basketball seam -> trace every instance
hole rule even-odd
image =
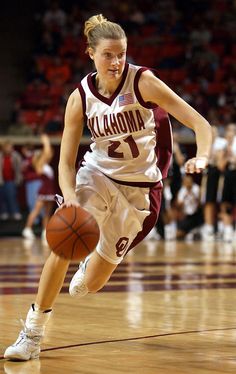
[[[64,218],[64,217],[59,214],[58,213],[58,218],[60,218],[67,226],[73,233],[76,237],[74,241],[70,255],[70,259],[73,259],[74,252],[76,248],[76,242],[77,244],[79,239],[82,244],[83,244],[85,249],[87,250],[88,254],[92,252],[91,251],[87,244],[83,239],[82,236],[86,235],[97,235],[94,233],[90,233],[89,231],[82,234],[83,235],[81,236],[77,233],[78,229],[82,228],[85,225],[91,220],[92,220],[95,218],[91,215],[89,216],[85,222],[74,229],[72,226],[76,220],[76,207],[74,210],[74,218],[72,223],[71,224],[67,222]],[[67,241],[71,234],[71,231],[63,240],[51,249],[56,250],[66,241]],[[54,229],[49,229],[48,232],[57,231],[57,230]],[[64,252],[61,252],[61,256],[63,253]],[[58,230],[59,231],[61,231],[62,230]]]
[[[75,229],[69,224],[66,222],[69,229],[70,228],[73,233],[77,236],[77,239],[80,238],[79,234],[77,232],[78,229],[82,227],[92,219],[93,219],[93,217],[89,217],[87,221],[86,221],[81,225],[79,226]],[[69,233],[64,239],[64,240],[60,242],[57,246],[54,247],[54,249],[57,249],[58,247],[59,246],[71,236],[71,233]],[[85,245],[88,250],[86,243]],[[82,240],[83,244],[85,243]],[[52,230],[50,231],[54,231],[56,230]]]

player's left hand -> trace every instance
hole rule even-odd
[[[185,163],[184,168],[186,173],[190,173],[191,174],[196,173],[200,173],[207,167],[208,163],[208,158],[206,157],[195,157],[190,159]]]

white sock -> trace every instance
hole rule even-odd
[[[52,311],[52,309],[48,309],[43,311],[39,309],[38,305],[32,304],[31,307],[28,312],[25,323],[26,328],[32,331],[33,335],[34,334],[44,335],[45,327],[51,315]]]

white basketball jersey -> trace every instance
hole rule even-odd
[[[85,117],[92,136],[91,150],[86,153],[84,157],[86,164],[97,169],[109,177],[118,181],[133,182],[156,182],[162,179],[162,167],[165,174],[168,167],[172,142],[169,119],[166,113],[156,105],[144,102],[138,90],[138,83],[141,73],[148,69],[126,63],[122,80],[116,90],[110,98],[105,97],[100,94],[95,87],[95,81],[96,73],[89,73],[80,83],[79,88],[83,103]],[[162,125],[162,132],[164,143],[159,138],[160,118],[164,119],[165,124]],[[162,166],[158,165],[158,157],[162,155],[158,148],[159,142],[163,151],[163,155]]]

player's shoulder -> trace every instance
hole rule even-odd
[[[158,78],[158,74],[156,70],[146,67],[140,67],[138,70],[139,82],[140,86],[146,87],[146,86],[150,88],[150,84],[152,85],[153,83],[157,84],[160,79]]]
[[[132,72],[137,73],[141,76],[151,76],[155,75],[154,70],[150,68],[145,66],[133,64],[129,63],[128,66],[129,64],[129,71]]]
[[[67,103],[66,109],[66,113],[69,113],[78,115],[82,117],[83,109],[83,101],[81,95],[81,94],[78,88],[75,88],[71,93],[68,98]]]
[[[68,102],[72,104],[72,103],[79,102],[80,104],[81,100],[81,95],[79,90],[78,87],[74,89],[70,94],[68,98]]]

